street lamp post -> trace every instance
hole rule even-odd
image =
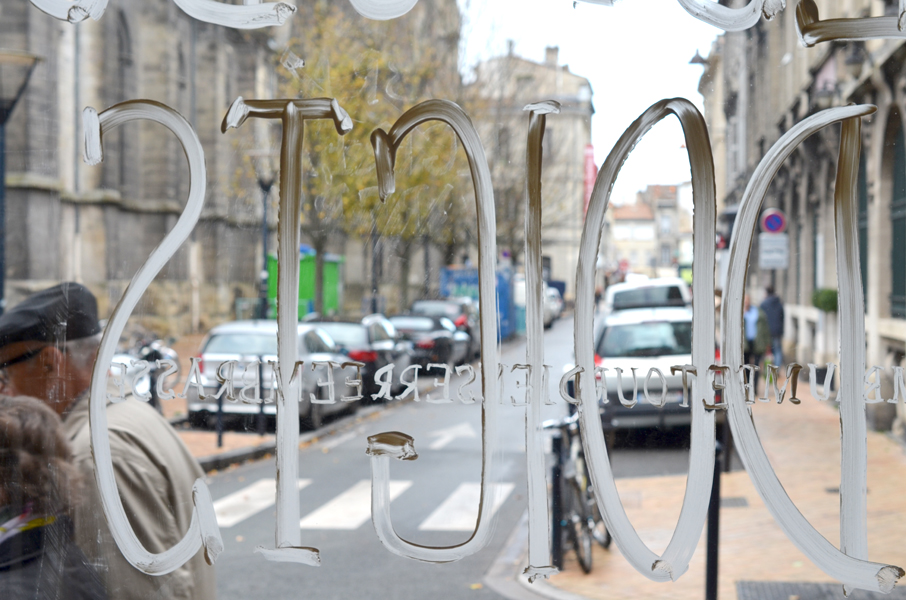
[[[0,50],[0,315],[5,311],[5,271],[6,267],[5,252],[6,233],[5,170],[5,127],[10,115],[24,91],[31,75],[40,57],[25,52],[6,50]]]

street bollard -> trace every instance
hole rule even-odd
[[[706,600],[718,600],[718,569],[719,547],[719,523],[720,501],[720,478],[723,449],[722,443],[718,441],[715,447],[715,459],[713,480],[707,518],[706,561],[706,581],[705,596]]]
[[[264,360],[264,356],[258,356],[258,376],[260,400],[260,409],[257,418],[257,431],[260,436],[264,436],[266,432],[266,421],[265,410],[263,368]]]
[[[217,447],[221,448],[223,444],[223,431],[224,427],[223,420],[223,396],[221,393],[217,398],[217,414],[216,421],[217,443]]]
[[[559,431],[555,431],[552,440],[552,453],[555,459],[552,471],[551,513],[552,517],[551,530],[551,551],[552,565],[558,569],[562,569],[563,561],[562,526],[561,528],[562,512],[561,479],[562,475],[561,465],[562,461],[562,437]]]

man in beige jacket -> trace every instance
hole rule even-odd
[[[85,479],[83,497],[75,513],[76,542],[98,568],[106,583],[110,599],[185,599],[210,600],[216,595],[214,568],[205,562],[202,551],[173,573],[158,577],[144,574],[125,561],[110,533],[101,504],[90,447],[88,393],[94,359],[101,339],[96,300],[88,289],[76,283],[64,283],[36,293],[0,317],[0,368],[7,372],[7,393],[39,397],[61,416],[73,449],[74,459]],[[169,424],[146,403],[131,399],[107,406],[107,413],[111,452],[118,490],[127,516],[139,540],[149,552],[160,553],[174,546],[187,532],[193,511],[192,487],[196,479],[204,476],[201,468]]]

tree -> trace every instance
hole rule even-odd
[[[389,129],[402,112],[421,101],[433,97],[458,98],[459,80],[455,57],[451,60],[429,30],[436,25],[436,8],[449,0],[420,3],[407,17],[390,21],[370,21],[357,16],[343,3],[318,1],[301,9],[294,22],[301,25],[300,34],[289,42],[288,51],[306,61],[302,69],[290,61],[280,61],[279,93],[284,97],[334,97],[353,119],[353,130],[340,138],[329,122],[311,122],[306,128],[304,165],[306,202],[300,220],[302,230],[317,253],[315,311],[323,312],[323,261],[329,241],[337,235],[351,235],[364,240],[373,233],[396,239],[400,270],[400,299],[408,304],[408,275],[415,242],[427,234],[438,244],[454,245],[459,238],[448,231],[457,227],[429,227],[431,220],[440,210],[451,216],[461,214],[467,209],[459,207],[470,197],[461,173],[468,171],[452,130],[445,126],[425,126],[407,139],[397,156],[398,191],[381,205],[377,194],[368,192],[377,185],[370,135],[378,127]]]

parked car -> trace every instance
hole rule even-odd
[[[559,291],[556,288],[545,286],[543,300],[544,308],[544,327],[549,328],[556,319],[560,318],[563,308],[563,301]]]
[[[607,393],[607,402],[602,404],[602,425],[606,431],[652,427],[671,427],[691,424],[691,408],[682,406],[683,392],[681,371],[671,376],[670,366],[691,364],[692,340],[692,309],[685,307],[623,310],[615,312],[605,320],[595,337],[595,366],[607,368],[603,375]],[[663,374],[665,382],[653,373],[649,386],[652,400],[659,403],[663,392],[666,396],[664,406],[656,406],[644,398],[644,382],[651,369],[657,369]],[[634,396],[632,367],[636,368],[638,396]],[[626,402],[637,399],[637,404],[631,407],[625,405],[620,399],[620,389]],[[617,367],[622,369],[622,386],[618,385]]]
[[[615,311],[631,309],[663,307],[682,307],[691,306],[692,298],[691,290],[686,282],[678,277],[659,278],[613,284],[606,289],[604,299],[603,314],[606,316]]]
[[[338,348],[351,359],[366,364],[362,371],[365,400],[371,400],[371,394],[378,393],[379,387],[374,380],[375,373],[380,369],[390,364],[394,364],[393,379],[395,386],[390,390],[394,395],[401,391],[403,386],[399,381],[399,374],[412,363],[412,342],[405,339],[385,316],[378,314],[371,314],[359,320],[323,317],[315,318],[308,322],[324,329],[336,343]]]
[[[467,333],[470,337],[469,357],[476,357],[480,355],[481,344],[480,337],[480,323],[478,303],[470,298],[453,298],[442,300],[418,300],[411,305],[409,313],[415,315],[446,317],[450,319],[458,329]]]
[[[276,415],[273,384],[273,369],[267,361],[277,361],[277,322],[272,320],[250,320],[225,323],[211,330],[201,344],[199,367],[206,399],[199,399],[196,388],[190,387],[187,393],[189,419],[193,425],[202,426],[209,424],[218,411],[217,399],[212,398],[221,385],[217,378],[221,365],[228,361],[238,361],[234,376],[237,397],[242,385],[243,368],[259,360],[263,361],[262,372],[261,396],[265,398],[264,411],[266,415]],[[305,361],[305,368],[301,370],[302,395],[298,414],[304,425],[316,428],[321,425],[325,416],[342,411],[354,411],[358,404],[339,402],[340,395],[353,395],[354,390],[347,390],[344,383],[346,376],[339,368],[335,370],[334,377],[337,382],[334,404],[311,403],[310,394],[314,393],[316,398],[326,399],[329,392],[326,388],[317,385],[318,379],[326,380],[323,367],[313,372],[310,367],[313,361],[332,361],[341,363],[348,360],[325,331],[312,324],[298,324],[299,360]],[[261,409],[260,404],[224,400],[223,413],[234,418],[243,415],[257,415]],[[252,383],[257,374],[245,373],[245,381]],[[347,373],[353,377],[356,373],[350,368]]]
[[[471,343],[470,337],[466,332],[459,330],[448,317],[434,317],[419,315],[397,315],[389,319],[405,339],[413,343],[412,362],[426,367],[430,363],[440,363],[458,365],[466,361]]]

